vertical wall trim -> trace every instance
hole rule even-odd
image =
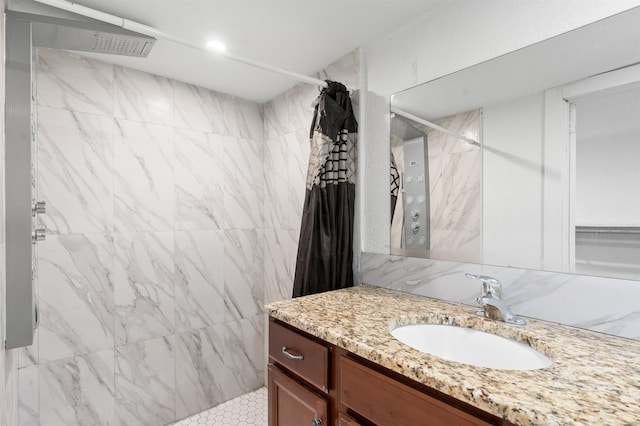
[[[363,212],[362,208],[365,204],[364,195],[366,156],[367,152],[365,146],[366,138],[364,130],[366,125],[367,85],[366,51],[362,48],[358,48],[359,64],[359,87],[357,99],[358,117],[359,128],[358,135],[357,179],[356,192],[354,226],[355,231],[353,248],[354,252],[353,260],[354,282],[357,285],[361,283],[361,257],[364,245]]]

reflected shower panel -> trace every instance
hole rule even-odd
[[[404,241],[404,247],[408,249],[430,249],[430,221],[429,192],[428,155],[427,140],[425,136],[415,138],[404,141]]]

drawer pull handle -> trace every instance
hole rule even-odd
[[[283,346],[282,349],[282,354],[286,357],[293,360],[304,360],[304,357],[301,355],[294,355],[289,352],[286,346]]]

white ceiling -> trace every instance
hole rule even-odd
[[[366,46],[405,24],[437,9],[450,0],[73,0],[76,3],[150,26],[167,33],[202,44],[215,37],[224,41],[232,54],[304,74],[311,75],[357,48]],[[159,39],[147,58],[133,58],[99,54],[99,59],[187,82],[261,103],[273,98],[299,82],[289,78],[225,59]],[[9,9],[27,11],[43,10],[43,6],[28,0],[10,0]]]

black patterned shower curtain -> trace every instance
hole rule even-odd
[[[306,191],[297,256],[293,292],[293,297],[297,297],[321,292],[353,286],[353,234],[357,148],[357,122],[354,115],[348,91],[343,84],[327,80],[328,88],[322,90],[316,102],[310,133],[310,143],[311,149],[306,182]]]

